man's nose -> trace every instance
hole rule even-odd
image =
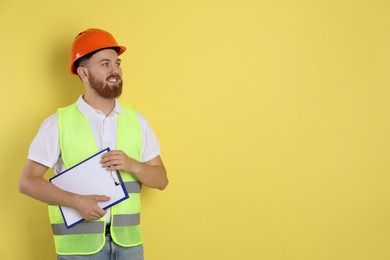
[[[118,74],[116,75],[121,75],[121,69],[118,65],[117,67],[114,63],[114,65],[110,65],[110,72],[113,73]]]

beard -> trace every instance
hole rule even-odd
[[[106,81],[102,81],[98,79],[92,74],[91,73],[89,77],[88,75],[88,79],[90,83],[91,88],[94,89],[99,96],[107,99],[116,98],[120,96],[122,92],[122,88],[123,82],[121,78],[118,74],[113,74],[107,77]],[[110,78],[114,78],[118,81],[115,83],[110,83],[110,86],[107,82]]]

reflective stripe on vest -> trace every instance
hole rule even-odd
[[[124,184],[128,193],[140,193],[141,191],[141,187],[142,187],[140,183],[138,182],[124,182]]]
[[[52,226],[54,238],[57,254],[71,255],[74,254],[93,254],[99,251],[103,246],[105,242],[104,234],[105,228],[105,216],[98,221],[85,221],[69,229],[66,228],[60,211],[58,206],[49,206],[49,215]],[[62,160],[67,169],[96,153],[97,149],[93,134],[86,117],[80,112],[75,104],[58,110],[58,122]],[[121,177],[129,194],[129,198],[116,205],[111,208],[111,236],[116,243],[122,246],[133,246],[143,244],[140,223],[140,198],[141,184],[129,173],[120,171]],[[118,114],[118,132],[117,149],[123,151],[130,157],[136,160],[140,161],[141,157],[142,135],[137,114],[131,107],[122,105],[125,114]]]
[[[77,225],[69,229],[67,229],[65,224],[52,224],[53,235],[59,235],[82,234],[99,234],[105,231],[105,223],[102,221],[98,222],[84,222]],[[140,214],[125,214],[121,215],[114,215],[113,220],[112,226],[135,226],[140,224]]]

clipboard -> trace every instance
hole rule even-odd
[[[100,162],[101,155],[111,150],[110,148],[106,148],[74,166],[49,179],[49,181],[61,189],[74,193],[82,195],[106,195],[112,199],[107,202],[98,202],[98,205],[105,210],[115,205],[128,198],[129,196],[119,173],[119,171],[114,171],[110,172],[103,168]],[[63,206],[59,206],[62,215],[64,219],[65,224],[68,229],[86,220],[75,209]]]

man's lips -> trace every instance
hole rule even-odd
[[[107,80],[108,82],[115,83],[119,82],[121,79],[120,77],[116,76],[110,76],[112,77],[108,77]]]

